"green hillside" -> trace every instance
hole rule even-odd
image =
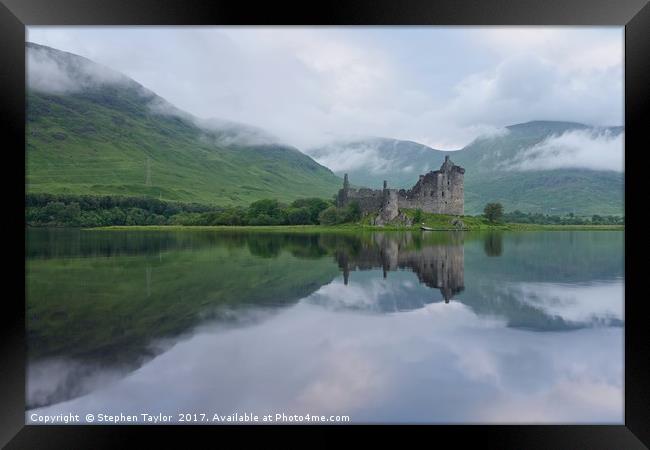
[[[507,127],[508,133],[504,135],[478,139],[452,155],[454,161],[466,168],[466,181],[465,185],[466,207],[467,211],[480,211],[487,202],[499,201],[510,211],[517,209],[528,212],[551,214],[567,214],[590,215],[594,214],[611,215],[623,215],[624,193],[624,173],[615,171],[561,168],[549,170],[508,170],[503,166],[516,159],[521,153],[550,137],[576,130],[598,132],[597,129],[582,124],[566,122],[535,121]],[[622,132],[622,127],[611,127],[606,130],[615,134]]]
[[[57,71],[56,76],[70,81],[65,89],[43,89],[42,84],[29,87],[27,101],[27,192],[32,193],[115,195],[146,195],[167,200],[189,201],[220,205],[246,205],[260,198],[275,198],[286,201],[309,196],[331,197],[342,183],[331,171],[294,148],[276,142],[253,128],[235,124],[203,124],[197,119],[176,109],[164,100],[134,81],[79,56],[35,44],[27,43],[29,61],[46,62]],[[44,74],[33,74],[30,67],[29,76],[38,81]]]
[[[338,175],[348,172],[352,184],[376,188],[381,187],[383,180],[387,180],[391,187],[410,188],[417,180],[419,174],[439,168],[444,159],[444,155],[450,155],[452,160],[465,168],[465,210],[467,214],[479,214],[487,202],[500,201],[508,212],[518,209],[523,211],[548,214],[607,215],[623,215],[624,193],[624,174],[614,170],[595,170],[572,168],[560,168],[549,170],[512,170],[507,163],[522,157],[523,152],[552,136],[559,136],[569,131],[579,130],[596,133],[607,132],[615,135],[624,131],[622,127],[599,129],[576,123],[545,121],[536,121],[507,127],[507,132],[499,135],[477,139],[462,149],[451,152],[445,152],[407,141],[373,138],[321,147],[308,151],[317,160],[323,162],[335,159],[337,154],[347,154],[352,160],[354,155],[362,155],[375,162],[371,167],[365,166],[335,170]]]

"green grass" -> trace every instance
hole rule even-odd
[[[227,129],[205,130],[196,126],[192,118],[157,114],[149,106],[152,101],[164,101],[151,93],[143,94],[140,86],[132,82],[118,85],[102,85],[78,92],[57,94],[29,91],[27,97],[26,148],[26,187],[28,193],[146,196],[175,201],[194,202],[220,206],[245,205],[262,198],[274,198],[286,202],[305,197],[332,197],[343,182],[328,169],[294,148],[278,144],[261,145],[235,144]],[[66,67],[78,57],[49,48],[50,56]]]
[[[276,232],[287,233],[340,233],[364,231],[420,231],[420,225],[408,226],[391,225],[387,226],[376,226],[359,223],[357,224],[346,224],[329,226],[317,225],[256,226],[182,226],[178,225],[160,226],[116,226],[88,228],[87,231],[97,230],[130,231],[230,231]],[[466,225],[465,231],[497,230],[509,231],[540,231],[595,230],[624,230],[624,225],[552,225],[530,224],[498,223],[490,223],[483,219],[467,216],[461,217]],[[425,226],[432,228],[436,231],[459,231],[448,222],[454,216],[432,215],[437,217],[424,219]]]
[[[85,231],[91,231],[95,230],[99,231],[106,230],[121,231],[119,230],[140,231],[235,231],[275,232],[288,233],[300,233],[341,232],[374,231],[381,230],[385,231],[398,230],[400,231],[412,229],[408,227],[391,226],[383,227],[358,224],[343,224],[330,226],[318,225],[284,225],[262,226],[190,226],[178,225],[144,226],[115,226],[88,228]]]

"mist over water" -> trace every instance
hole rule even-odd
[[[623,423],[623,232],[425,233],[296,234],[183,232],[94,232],[29,230],[27,267],[29,364],[26,421],[34,414],[170,414],[176,422],[178,413],[235,414],[278,414],[349,415],[353,423]]]

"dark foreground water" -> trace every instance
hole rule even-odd
[[[244,421],[256,416],[295,422],[310,423],[304,418],[348,416],[353,423],[623,423],[623,232],[594,231],[495,233],[419,232],[405,233],[312,234],[193,232],[112,232],[36,229],[27,234],[27,316],[29,354],[26,423],[61,422],[72,414],[80,417],[67,423],[105,423],[114,416],[123,423],[149,423],[142,414],[157,416],[166,422],[218,423],[229,420]]]

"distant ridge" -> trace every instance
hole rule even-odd
[[[409,188],[416,181],[418,176],[441,164],[445,155],[449,155],[454,162],[466,168],[465,179],[465,212],[471,214],[481,213],[485,204],[494,201],[501,202],[509,212],[518,209],[522,211],[548,214],[609,215],[623,215],[624,174],[615,170],[597,170],[575,167],[519,171],[508,169],[508,163],[522,158],[528,150],[550,138],[570,132],[583,132],[597,136],[606,133],[609,137],[619,135],[624,132],[623,126],[595,127],[580,123],[544,120],[538,120],[506,126],[503,133],[479,137],[462,149],[455,151],[443,151],[434,149],[422,144],[385,138],[372,138],[336,143],[308,150],[309,154],[323,164],[336,163],[331,167],[338,176],[348,172],[351,184],[378,189],[386,179],[391,187]],[[350,166],[349,161],[357,162],[357,166]]]

